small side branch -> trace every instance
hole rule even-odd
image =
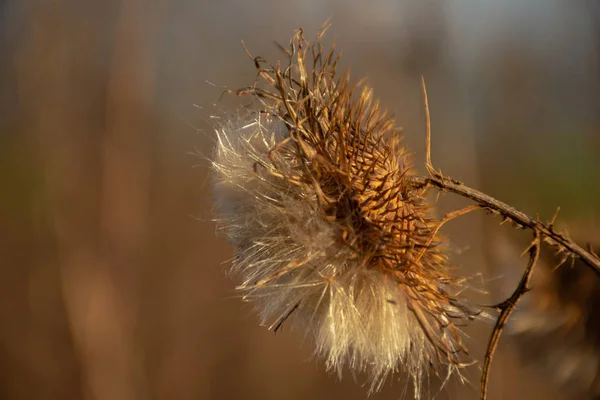
[[[444,225],[451,220],[458,217],[468,214],[469,212],[477,210],[483,208],[479,205],[473,205],[445,214],[443,218],[436,226],[432,231],[428,240],[419,254],[416,260],[417,263],[420,260],[427,250],[442,227]]]
[[[490,372],[493,359],[501,334],[512,313],[521,299],[529,290],[529,283],[535,266],[539,258],[541,243],[541,236],[538,231],[534,231],[534,238],[526,252],[529,251],[529,262],[516,289],[508,299],[494,306],[500,312],[490,338],[486,352],[481,380],[480,393],[480,400],[486,400]]]

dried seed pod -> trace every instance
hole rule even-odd
[[[232,270],[245,277],[240,289],[247,299],[255,302],[264,322],[276,330],[289,318],[315,340],[317,353],[325,357],[327,367],[340,373],[345,363],[353,371],[369,374],[371,391],[378,390],[388,374],[403,368],[413,376],[416,397],[420,396],[422,379],[431,369],[445,377],[465,365],[466,352],[458,326],[479,313],[454,296],[464,288],[464,281],[449,274],[448,259],[433,231],[436,224],[429,218],[423,191],[412,186],[407,178],[412,174],[408,153],[399,143],[400,133],[374,100],[371,90],[363,84],[350,87],[349,76],[339,77],[336,70],[338,60],[333,49],[324,53],[319,39],[311,46],[300,31],[291,40],[288,66],[284,69],[269,64],[261,58],[253,58],[258,72],[257,82],[251,87],[238,91],[238,95],[251,95],[260,100],[262,108],[220,126],[213,164],[218,226],[237,248]]]

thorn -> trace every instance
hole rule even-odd
[[[432,164],[431,157],[431,122],[427,91],[426,85],[425,81],[424,76],[421,76],[421,81],[423,96],[425,110],[426,136],[425,148],[426,154],[426,160],[425,165],[428,173],[432,176],[438,176],[438,174],[435,170]]]
[[[563,256],[559,262],[553,269],[553,271],[555,271],[559,268],[566,262],[569,257],[569,255],[567,254]]]
[[[587,242],[586,245],[588,252],[594,256],[594,257],[599,258],[597,253],[595,252],[591,243],[592,242]]]
[[[558,245],[560,246],[555,246],[556,251],[555,249],[554,255],[556,256],[566,251],[566,249],[562,246]]]
[[[291,52],[279,43],[275,41],[273,42],[276,47],[286,55],[289,57],[293,56],[292,55]]]
[[[255,58],[255,57],[252,56],[245,43],[243,39],[242,38],[241,42],[244,49],[249,58],[253,60],[254,62]]]
[[[560,206],[558,206],[552,218],[549,223],[549,228],[553,228],[552,227],[554,224],[560,210]]]
[[[535,235],[535,236],[533,239],[523,252],[521,253],[521,257],[525,255],[526,253],[530,252],[530,250],[534,248],[539,247],[540,243],[539,244],[539,239],[537,235]]]

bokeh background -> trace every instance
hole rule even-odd
[[[444,172],[547,220],[560,204],[560,220],[580,237],[598,237],[600,214],[600,3],[594,0],[385,0],[275,1],[221,0],[22,0],[0,2],[0,398],[113,400],[172,399],[365,399],[367,391],[347,374],[341,382],[311,356],[311,346],[300,333],[285,329],[275,335],[259,325],[250,305],[243,304],[233,290],[238,281],[225,273],[232,250],[223,238],[216,238],[212,221],[209,165],[215,120],[210,117],[235,108],[237,99],[217,100],[226,88],[236,89],[253,82],[255,72],[241,45],[242,38],[253,54],[275,59],[280,56],[272,41],[286,44],[295,29],[303,26],[310,39],[328,17],[333,17],[328,39],[344,49],[343,67],[351,67],[355,79],[365,77],[405,131],[405,144],[414,150],[416,165],[422,166],[424,126],[420,76],[426,77],[432,115],[434,164]],[[454,260],[461,274],[478,277],[479,301],[490,303],[505,297],[525,263],[499,263],[496,255],[519,251],[523,238],[482,215],[472,215],[444,229],[455,249]],[[557,389],[549,375],[519,355],[518,348],[508,336],[502,340],[492,372],[490,399],[573,399]],[[439,399],[477,399],[480,363],[467,370],[468,385],[451,382],[440,392],[430,392]],[[472,354],[480,360],[492,325],[481,322],[468,329]],[[390,381],[373,399],[397,399],[409,389],[403,379]],[[465,204],[449,195],[441,198],[440,213]]]

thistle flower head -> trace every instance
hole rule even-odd
[[[408,153],[399,143],[400,133],[373,98],[372,91],[363,83],[351,86],[349,76],[337,75],[338,57],[332,49],[325,53],[319,39],[311,46],[300,31],[291,40],[288,66],[272,65],[259,57],[253,58],[258,74],[255,84],[236,93],[257,97],[261,109],[219,126],[213,164],[218,226],[237,248],[232,270],[244,277],[240,289],[247,300],[254,301],[265,323],[276,331],[288,318],[315,340],[317,354],[325,358],[327,367],[340,373],[345,364],[353,371],[368,373],[371,391],[379,390],[387,375],[402,368],[411,374],[415,383],[415,397],[419,397],[422,379],[432,370],[447,375],[463,366],[466,352],[457,323],[473,317],[477,312],[463,304],[455,295],[463,282],[450,274],[448,259],[435,232],[423,191],[410,184],[411,166]]]

